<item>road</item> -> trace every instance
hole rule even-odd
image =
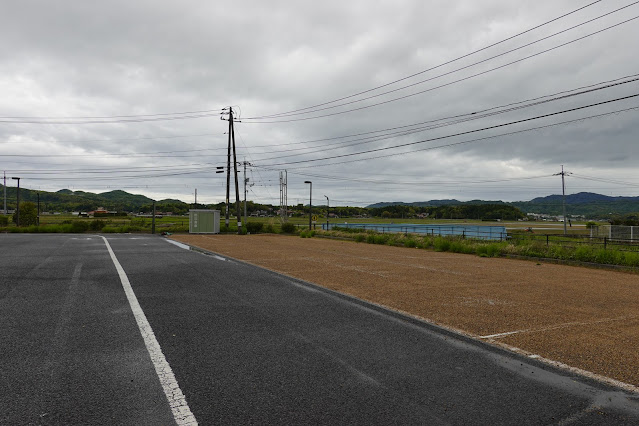
[[[190,424],[332,424],[636,424],[639,420],[639,397],[464,337],[371,304],[233,260],[183,249],[160,237],[128,235],[33,235],[1,234],[0,245],[0,424]]]

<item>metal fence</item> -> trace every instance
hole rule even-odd
[[[597,238],[606,238],[609,240],[622,240],[639,241],[639,226],[610,225],[603,225],[601,226],[595,226],[591,228],[590,236]]]
[[[350,224],[346,223],[342,224],[332,223],[328,224],[324,223],[321,228],[324,230],[330,230],[334,228],[343,228],[367,230],[383,233],[409,233],[436,236],[457,236],[465,238],[469,238],[485,240],[504,240],[508,237],[505,226],[488,226],[466,225],[430,225],[408,224],[362,224],[356,223]]]
[[[625,251],[639,252],[639,239],[631,239],[600,237],[594,237],[586,235],[571,235],[549,234],[510,234],[509,239],[513,241],[537,241],[547,246],[554,245],[571,248],[576,248],[585,245],[614,250]]]

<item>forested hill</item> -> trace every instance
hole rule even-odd
[[[70,211],[90,211],[102,207],[108,210],[130,212],[149,211],[154,200],[143,195],[131,194],[125,191],[117,190],[97,194],[95,193],[65,189],[55,192],[38,191],[25,188],[20,188],[20,202],[27,201],[36,202],[39,196],[42,211],[61,212]],[[175,213],[186,213],[190,205],[178,200],[169,199],[156,201],[156,208],[160,211],[171,211]],[[16,188],[7,186],[7,207],[11,210],[15,208],[16,200]]]
[[[569,215],[581,215],[591,218],[595,218],[606,219],[616,215],[625,215],[639,212],[639,197],[615,197],[586,192],[574,194],[566,195],[566,213]],[[510,204],[519,208],[524,212],[549,214],[550,215],[561,215],[563,207],[563,195],[551,195],[549,196],[536,198],[530,201],[524,202],[514,202]]]
[[[588,192],[566,195],[566,211],[568,215],[581,215],[595,219],[607,219],[615,215],[625,215],[639,212],[639,197],[614,197]],[[515,207],[526,213],[544,214],[557,216],[563,214],[563,195],[552,195],[544,197],[539,197],[529,201],[508,202],[476,200],[464,202],[456,200],[435,200],[409,203],[403,202],[386,202],[378,203],[367,206],[368,209],[387,208],[391,206],[422,207],[430,207],[490,204],[494,205],[501,204]]]
[[[363,208],[331,207],[331,211],[340,215],[367,214],[380,217],[387,211],[392,217],[408,217],[421,213],[428,213],[430,217],[458,218],[464,215],[469,218],[494,218],[519,217],[516,210],[526,213],[535,213],[557,216],[562,215],[562,205],[563,197],[558,194],[526,201],[512,202],[477,200],[462,202],[454,199],[417,202],[386,202],[373,204]],[[37,191],[22,187],[20,193],[21,201],[36,201],[39,193],[42,211],[59,212],[88,211],[103,207],[112,211],[137,212],[150,212],[153,200],[143,195],[133,194],[120,190],[115,190],[102,193],[95,193],[65,189],[55,192]],[[583,192],[566,196],[566,210],[568,215],[582,215],[590,219],[609,219],[613,217],[639,213],[639,197],[612,197],[594,193]],[[176,199],[156,200],[156,211],[184,214],[192,206]],[[16,186],[7,186],[7,208],[13,211],[16,201]],[[256,204],[249,201],[249,211],[260,210],[273,210],[277,207]],[[221,208],[220,205],[206,207]],[[471,208],[463,206],[485,206]],[[0,183],[0,197],[3,188]]]

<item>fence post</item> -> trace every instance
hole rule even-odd
[[[607,237],[604,237],[604,250],[606,250],[607,246]]]
[[[549,236],[547,233],[546,237],[546,241],[548,247],[549,245]]]

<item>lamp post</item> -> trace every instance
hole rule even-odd
[[[17,180],[17,198],[16,217],[16,224],[19,228],[20,224],[20,212],[19,208],[20,200],[20,177],[12,177],[12,179]]]
[[[309,230],[313,229],[312,228],[311,222],[312,220],[312,182],[310,181],[306,181],[303,183],[311,185],[310,186],[309,206]]]
[[[329,197],[325,195],[324,195],[327,200],[327,225],[326,229],[328,232],[329,228],[329,220],[330,204]]]

